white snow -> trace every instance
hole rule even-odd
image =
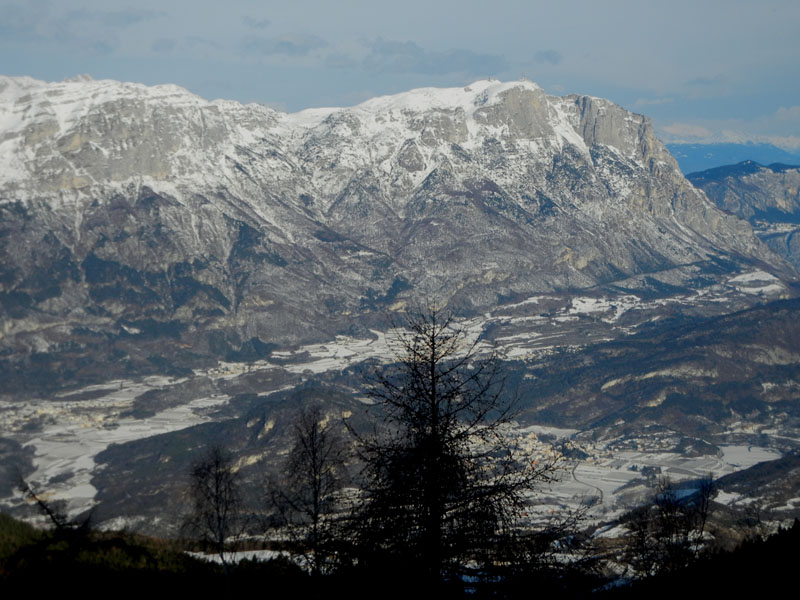
[[[135,126],[146,110],[158,110],[170,120],[217,128],[228,136],[215,147],[205,147],[192,133],[169,141],[172,155],[169,162],[171,172],[156,178],[153,189],[181,199],[181,189],[196,191],[198,181],[211,186],[225,180],[233,192],[252,183],[233,172],[226,158],[240,156],[239,147],[263,155],[259,163],[249,165],[251,176],[260,181],[281,181],[296,172],[298,165],[285,163],[307,152],[306,143],[313,149],[310,155],[300,159],[311,171],[312,186],[323,196],[336,193],[343,169],[353,172],[370,164],[379,164],[389,174],[399,148],[408,140],[416,141],[426,167],[408,176],[417,186],[451,149],[435,149],[421,140],[426,128],[420,129],[420,122],[429,122],[434,131],[440,118],[457,122],[468,135],[458,143],[467,150],[480,146],[487,137],[502,139],[507,136],[507,125],[491,126],[475,116],[478,112],[499,102],[506,91],[519,88],[543,95],[552,132],[542,139],[521,140],[518,149],[535,158],[548,146],[559,150],[567,143],[585,153],[589,150],[562,108],[530,81],[503,82],[484,80],[459,88],[422,88],[391,96],[377,97],[350,108],[314,108],[291,114],[278,112],[263,106],[220,100],[209,102],[175,85],[148,86],[105,80],[81,80],[47,83],[27,78],[2,77],[0,85],[0,186],[16,186],[15,195],[22,200],[45,153],[53,157],[55,166],[51,185],[68,187],[75,176],[92,186],[91,168],[79,169],[70,162],[70,155],[54,142],[79,130],[75,126],[107,104],[136,103],[137,114],[120,117],[124,126]],[[129,150],[123,137],[121,148],[98,147],[99,154],[111,165]],[[357,136],[364,143],[327,146],[314,143],[317,138]],[[25,131],[38,127],[56,127],[39,141],[33,140]],[[100,189],[90,190],[95,197],[108,186],[105,179]],[[127,178],[114,184],[127,185],[134,180]],[[262,153],[266,145],[278,154]],[[242,198],[252,196],[242,189]]]
[[[763,282],[770,282],[779,281],[776,277],[762,270],[755,270],[755,271],[744,273],[730,279],[731,282],[736,283]]]
[[[744,273],[730,279],[729,282],[739,291],[746,294],[761,295],[771,296],[772,295],[778,295],[786,292],[786,287],[778,278],[762,270],[755,270],[750,272]]]
[[[521,427],[517,430],[523,434],[530,433],[534,433],[537,435],[545,435],[554,436],[557,438],[569,438],[578,433],[581,430],[568,428],[560,428],[551,426],[535,425],[530,425],[525,427]]]
[[[761,447],[745,445],[726,445],[720,447],[723,454],[723,460],[737,469],[743,469],[748,468],[758,463],[775,459],[780,458],[781,454],[775,450]]]
[[[246,550],[248,551],[225,552],[225,561],[231,563],[237,563],[243,560],[269,561],[283,556],[292,557],[290,553],[281,551],[265,550]],[[211,562],[221,563],[221,557],[217,554],[208,554],[197,552],[187,552],[190,556]]]
[[[729,492],[723,490],[719,490],[714,497],[714,501],[726,505],[731,505],[736,503],[742,499],[742,495]]]
[[[589,314],[599,312],[605,312],[610,310],[610,302],[605,298],[574,297],[571,301],[572,306],[570,308],[569,312],[572,314]]]
[[[227,402],[230,397],[223,395],[196,399],[184,405],[165,410],[149,418],[137,419],[132,417],[120,418],[119,414],[132,405],[133,399],[150,389],[158,389],[167,383],[175,384],[181,382],[162,377],[150,377],[140,382],[118,381],[110,385],[86,387],[81,392],[108,390],[108,395],[92,400],[70,400],[29,402],[19,408],[20,412],[31,412],[48,417],[43,429],[23,445],[34,447],[34,471],[27,479],[39,489],[46,488],[53,499],[67,499],[69,514],[79,513],[92,505],[97,490],[89,483],[96,467],[95,456],[112,444],[126,442],[182,429],[208,420],[207,409]],[[3,429],[8,430],[10,416],[5,412]],[[51,482],[66,475],[71,475],[58,483]]]

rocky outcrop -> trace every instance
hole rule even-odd
[[[707,195],[719,208],[747,220],[755,227],[757,235],[776,253],[800,270],[800,182],[800,167],[778,164],[764,166],[752,161],[745,161],[741,163],[690,174],[686,177]]]
[[[759,221],[800,222],[800,167],[787,165],[776,164],[764,166],[752,161],[746,161],[735,165],[731,165],[690,174],[687,177],[695,186],[703,190],[717,206],[755,224]]]

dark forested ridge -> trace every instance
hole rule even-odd
[[[426,581],[413,572],[398,570],[390,574],[381,571],[380,577],[363,570],[345,570],[314,578],[291,563],[280,558],[262,562],[244,561],[232,566],[227,576],[220,566],[186,555],[175,542],[111,532],[69,537],[52,531],[40,531],[0,513],[0,585],[6,593],[48,593],[67,588],[78,589],[90,597],[115,588],[130,593],[192,593],[230,597],[252,592],[254,588],[268,590],[273,597],[329,597],[341,594],[356,598],[380,597],[398,598],[428,590]],[[442,597],[528,598],[535,586],[538,594],[551,594],[563,598],[673,598],[677,595],[692,597],[758,595],[786,592],[793,585],[796,549],[800,541],[800,522],[765,539],[751,539],[740,544],[735,550],[714,552],[681,570],[633,582],[614,581],[592,569],[516,571],[513,576],[483,584],[467,582],[441,589]]]

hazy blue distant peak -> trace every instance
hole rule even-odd
[[[800,164],[800,154],[792,153],[770,144],[754,144],[722,143],[708,144],[686,143],[667,143],[667,148],[677,160],[681,169],[684,174],[694,173],[718,167],[750,161],[764,165],[769,165],[773,163],[791,164]]]
[[[727,177],[739,177],[759,172],[763,170],[775,173],[781,173],[790,170],[800,169],[800,165],[789,165],[781,163],[774,163],[767,165],[762,165],[757,162],[751,160],[747,160],[731,165],[726,165],[688,174],[687,176],[696,186],[696,180],[718,180]]]

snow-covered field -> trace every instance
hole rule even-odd
[[[96,467],[95,456],[110,445],[140,439],[189,427],[208,420],[208,410],[226,403],[230,398],[223,394],[189,399],[184,403],[143,419],[121,415],[133,406],[135,398],[148,391],[181,385],[186,379],[149,377],[138,380],[117,380],[48,398],[23,401],[8,400],[0,404],[0,431],[4,437],[12,438],[35,450],[35,472],[28,478],[40,489],[47,489],[53,498],[68,500],[73,513],[92,505],[96,491],[89,482]],[[489,325],[500,326],[493,347],[505,358],[529,359],[573,343],[575,322],[588,318],[589,324],[598,323],[597,333],[581,329],[584,342],[604,340],[624,315],[636,312],[646,322],[648,312],[668,303],[716,303],[719,299],[714,290],[706,290],[699,296],[683,296],[647,301],[630,294],[613,297],[580,297],[534,296],[512,304],[503,305],[479,318],[458,323],[476,341]],[[591,458],[572,465],[563,480],[552,488],[552,498],[559,503],[574,505],[589,501],[594,502],[596,511],[607,514],[622,510],[635,494],[630,492],[642,478],[639,469],[644,466],[658,467],[675,480],[712,474],[719,476],[778,456],[765,448],[726,446],[721,458],[689,459],[679,455],[660,452],[617,452],[608,457],[598,449]],[[390,360],[398,354],[397,331],[371,331],[371,337],[364,339],[340,336],[328,342],[273,353],[271,359],[248,364],[224,363],[194,376],[212,379],[233,379],[254,371],[278,370],[308,376],[347,368],[368,359]],[[744,294],[772,294],[780,285],[772,276],[759,270],[732,278],[729,283]],[[567,439],[577,431],[532,426],[522,432]],[[526,314],[547,305],[547,316]],[[39,423],[37,431],[26,434],[26,424]],[[21,497],[17,496],[4,501],[17,504]],[[490,349],[490,345],[482,340],[481,348]],[[514,326],[504,335],[505,326]],[[277,390],[258,390],[263,394]]]
[[[734,286],[737,290],[744,293],[769,296],[777,295],[786,291],[785,285],[776,277],[761,270],[754,271],[739,275],[729,280],[729,283]]]
[[[111,444],[125,442],[182,429],[208,420],[207,411],[228,401],[229,397],[222,395],[195,399],[186,404],[165,410],[145,419],[119,416],[123,411],[131,407],[134,398],[145,391],[175,384],[176,380],[152,377],[139,382],[119,381],[108,387],[108,396],[91,400],[31,403],[3,413],[5,426],[31,415],[46,415],[47,421],[43,428],[24,443],[35,449],[35,471],[28,479],[39,489],[47,489],[50,498],[67,500],[69,511],[75,514],[93,505],[96,492],[90,481],[96,467],[95,456]],[[611,518],[629,508],[645,497],[649,490],[642,470],[646,467],[655,468],[675,481],[709,475],[719,476],[779,457],[773,450],[751,446],[723,446],[721,457],[688,458],[679,454],[660,451],[610,451],[599,443],[597,447],[584,446],[590,456],[584,460],[563,462],[560,480],[541,492],[544,503],[539,509],[552,512],[589,503],[593,505],[590,516],[599,520]],[[552,452],[550,444],[572,438],[578,430],[533,425],[517,429],[516,434],[533,440],[530,451],[541,454]],[[349,352],[338,352],[333,348],[326,348],[332,355],[322,356],[323,346],[313,347],[312,363],[300,363],[291,367],[317,366],[324,360],[336,369],[348,364],[358,349],[373,346],[348,342]],[[5,502],[12,503],[20,501],[18,496]]]
[[[679,485],[681,481],[700,479],[709,476],[718,477],[747,468],[760,462],[779,458],[780,454],[771,449],[752,446],[725,446],[721,456],[688,457],[678,453],[655,450],[635,451],[621,450],[609,451],[603,444],[582,447],[590,454],[588,458],[581,460],[571,460],[563,462],[559,481],[538,492],[539,504],[537,514],[544,516],[562,513],[564,509],[576,509],[581,506],[591,506],[587,514],[589,520],[599,522],[610,520],[640,504],[653,494],[655,483],[664,476]]]
[[[758,463],[779,458],[780,454],[771,449],[746,445],[724,445],[719,447],[723,454],[722,461],[733,466],[736,470],[748,468]]]
[[[68,513],[78,513],[93,505],[97,490],[89,483],[96,468],[95,457],[112,444],[131,441],[182,429],[209,420],[205,412],[210,408],[226,403],[230,398],[222,395],[195,399],[181,406],[170,408],[148,418],[120,417],[121,413],[132,406],[135,397],[149,390],[160,389],[165,385],[180,382],[164,377],[148,377],[141,381],[115,381],[107,396],[95,399],[56,402],[40,401],[27,403],[16,410],[4,410],[1,417],[5,432],[10,423],[18,424],[27,416],[44,417],[45,421],[41,430],[24,441],[24,446],[35,448],[34,465],[36,469],[27,479],[39,490],[46,490],[49,498],[56,500],[67,500]],[[81,391],[96,390],[96,386]]]

